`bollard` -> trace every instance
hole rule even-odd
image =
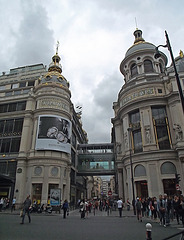
[[[151,234],[152,232],[152,225],[149,223],[147,223],[146,226],[146,240],[152,240]]]

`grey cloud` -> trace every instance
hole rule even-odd
[[[54,53],[52,47],[54,44],[53,31],[49,29],[48,24],[48,17],[46,12],[44,8],[38,4],[31,6],[31,2],[24,5],[23,14],[19,29],[17,36],[16,42],[14,48],[15,64],[19,66],[22,65],[32,64],[39,63],[45,61],[47,65],[51,62],[51,58]]]
[[[114,115],[112,107],[114,101],[117,101],[117,96],[123,84],[123,77],[120,73],[116,72],[111,75],[107,76],[106,75],[103,79],[98,85],[95,90],[93,96],[94,101],[93,102],[93,107],[89,105],[89,108],[87,112],[83,112],[83,117],[82,117],[84,125],[84,129],[87,131],[89,140],[91,143],[96,142],[110,142],[111,140],[111,127],[112,129],[111,119]]]

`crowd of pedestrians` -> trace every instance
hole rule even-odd
[[[137,197],[135,201],[130,202],[128,198],[126,202],[124,202],[121,197],[117,200],[109,198],[110,199],[88,199],[78,200],[77,206],[79,209],[81,219],[89,218],[87,217],[91,212],[95,217],[96,211],[102,211],[107,212],[107,216],[111,214],[113,209],[115,212],[118,208],[119,217],[122,217],[124,208],[127,207],[127,211],[130,211],[131,207],[135,210],[136,214],[137,220],[141,222],[144,217],[150,218],[159,222],[163,226],[165,227],[170,225],[171,221],[176,220],[178,225],[182,224],[184,228],[184,197],[180,195],[175,195],[172,197],[165,194],[158,196],[158,200],[156,197],[141,198]],[[11,204],[9,200],[5,198],[0,198],[0,212],[7,209],[11,209],[11,212],[15,210],[16,197],[14,197]],[[24,218],[27,213],[29,222],[31,222],[30,214],[30,210],[31,204],[30,195],[29,194],[23,204],[22,225],[24,222]],[[69,204],[67,200],[65,200],[61,207],[63,210],[63,218],[69,215]]]
[[[96,211],[103,211],[107,212],[107,216],[108,215],[111,213],[112,209],[114,206],[114,201],[107,199],[92,199],[88,200],[86,199],[82,199],[84,200],[79,200],[77,206],[78,204],[79,211],[81,215],[81,219],[84,219],[88,217],[89,213],[93,213],[94,217],[96,213]]]
[[[0,200],[0,211],[5,211],[3,210],[9,209],[10,205],[10,201],[9,198],[4,198],[3,196]]]
[[[182,196],[178,196],[176,195],[172,197],[171,196],[167,196],[167,194],[163,194],[165,195],[160,195],[158,199],[156,197],[150,198],[142,199],[138,197],[136,198],[135,205],[136,213],[138,221],[142,221],[142,217],[149,217],[155,220],[159,220],[160,225],[162,225],[165,227],[170,225],[170,222],[176,218],[178,226],[181,222],[184,228],[184,197]]]

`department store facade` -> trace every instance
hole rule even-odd
[[[0,197],[12,199],[15,195],[17,206],[23,202],[27,194],[30,194],[33,201],[46,204],[51,202],[51,191],[56,199],[60,201],[67,199],[73,206],[79,198],[86,196],[87,186],[87,178],[82,176],[77,176],[77,143],[87,143],[87,133],[83,130],[80,117],[76,112],[71,101],[71,93],[69,89],[69,83],[62,74],[62,68],[60,64],[60,58],[57,52],[56,52],[48,69],[42,64],[33,65],[11,69],[9,73],[3,73],[0,77],[0,175]]]
[[[142,198],[151,197],[157,197],[161,194],[166,193],[170,195],[177,193],[184,193],[184,140],[183,136],[184,128],[184,117],[177,86],[174,70],[172,65],[167,68],[167,58],[165,54],[161,52],[160,58],[155,59],[155,45],[144,40],[142,36],[142,31],[138,29],[134,32],[135,42],[127,51],[120,65],[120,71],[123,75],[124,79],[124,84],[119,92],[117,101],[113,103],[114,117],[112,120],[113,126],[113,141],[116,146],[116,165],[119,195],[125,199],[133,200],[133,196]],[[184,86],[184,58],[181,50],[179,55],[175,60],[182,87]],[[180,191],[176,191],[175,174],[180,174],[181,180],[178,187]]]

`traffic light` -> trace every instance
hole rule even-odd
[[[176,173],[175,175],[175,179],[176,183],[179,183],[181,181],[180,176],[181,175]]]

